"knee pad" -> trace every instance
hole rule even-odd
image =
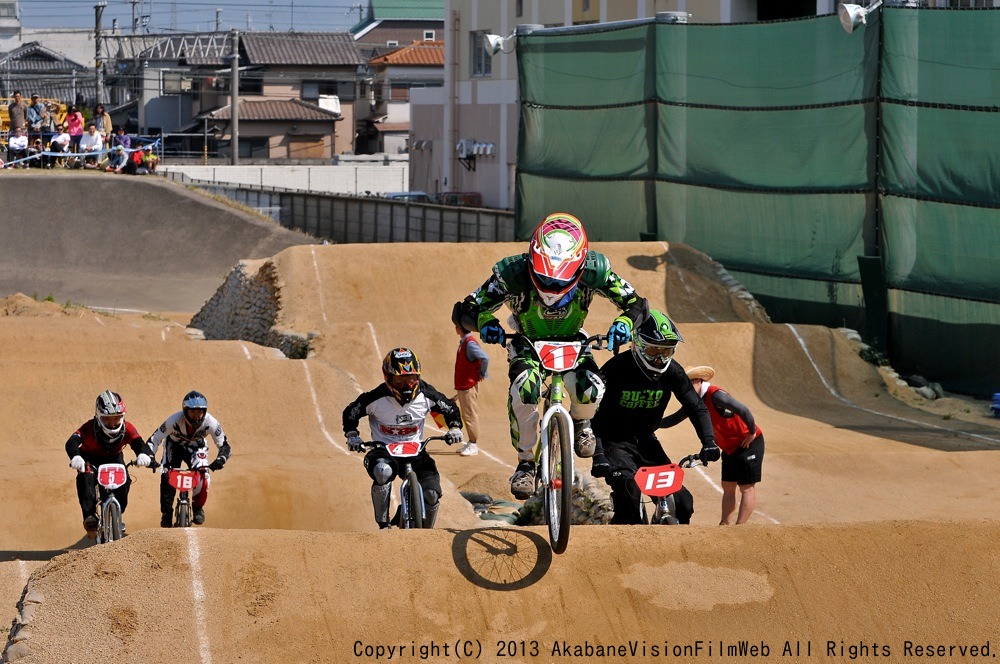
[[[374,516],[377,523],[384,524],[389,522],[388,511],[389,513],[391,485],[387,484],[381,485],[373,484],[371,488],[371,495],[374,511]]]
[[[395,473],[393,467],[384,459],[378,459],[372,468],[372,478],[377,485],[388,485],[392,480]]]
[[[425,492],[425,500],[423,524],[423,528],[433,528],[440,505],[437,501],[437,495],[435,491]],[[427,501],[426,497],[429,492],[435,496],[435,501],[433,504]]]
[[[432,489],[424,489],[423,494],[424,502],[426,507],[435,506],[439,503],[440,495],[436,490]]]
[[[571,402],[570,412],[573,419],[589,419],[593,417],[605,392],[605,385],[603,379],[597,373],[580,368],[567,374],[564,379]]]
[[[511,382],[511,395],[515,401],[523,405],[537,406],[540,401],[542,377],[539,370],[526,367],[515,376],[514,376]]]

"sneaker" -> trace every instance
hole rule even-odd
[[[510,479],[512,496],[520,500],[526,500],[534,493],[535,485],[535,464],[531,461],[521,461]]]
[[[574,423],[575,434],[574,449],[578,457],[585,458],[593,457],[596,446],[596,438],[591,428],[589,419],[584,420],[575,420]]]
[[[193,516],[193,523],[199,525],[203,524],[205,521],[205,513],[203,509],[195,509]]]
[[[98,534],[98,527],[99,523],[96,515],[92,515],[85,518],[83,522],[83,525],[87,533],[88,538],[92,539],[96,539]]]
[[[478,448],[477,443],[473,442],[469,442],[460,449],[459,454],[461,456],[473,456],[478,454]]]
[[[168,528],[172,527],[172,516],[169,512],[161,515],[160,527],[164,528]]]
[[[390,529],[392,524],[380,522],[376,522],[380,530],[385,529]]]

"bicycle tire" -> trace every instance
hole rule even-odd
[[[414,529],[423,528],[422,489],[415,471],[411,470],[407,475],[407,486],[403,496],[406,506],[403,510],[401,521],[404,529]]]
[[[117,541],[122,538],[122,522],[120,505],[116,501],[112,500],[106,506],[102,528],[105,542]]]
[[[548,482],[544,488],[546,520],[548,528],[550,544],[554,553],[563,553],[568,545],[572,506],[573,470],[573,455],[571,435],[572,424],[568,414],[562,410],[558,410],[552,415],[547,427],[547,448],[544,453]]]
[[[647,505],[647,500],[640,492],[639,497],[639,516],[641,525],[648,525],[650,522],[649,516],[646,505]],[[656,509],[654,507],[653,514],[654,521],[659,516]]]
[[[186,528],[191,526],[191,508],[189,503],[178,501],[176,512],[176,518],[175,527],[182,527]]]

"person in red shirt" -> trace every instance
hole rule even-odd
[[[722,483],[723,489],[721,525],[731,525],[735,514],[737,526],[748,522],[756,506],[755,485],[761,481],[765,445],[762,431],[748,408],[719,387],[710,383],[716,374],[711,366],[696,366],[686,371],[694,389],[700,394],[708,409],[717,443],[722,451]],[[661,428],[671,427],[685,419],[686,415],[682,410],[663,418],[660,424]],[[739,505],[737,514],[737,487],[740,495]]]
[[[460,456],[472,456],[478,454],[479,421],[478,414],[478,399],[479,383],[487,378],[489,359],[472,332],[465,330],[460,321],[460,304],[456,303],[452,313],[452,318],[457,334],[461,337],[456,358],[454,385],[456,392],[454,399],[458,404],[462,414],[468,441],[459,451]]]
[[[70,467],[77,471],[76,484],[79,502],[83,516],[83,524],[88,536],[92,539],[97,538],[98,519],[96,514],[97,506],[97,486],[96,475],[97,467],[106,463],[124,463],[123,451],[126,446],[131,447],[136,456],[137,466],[150,467],[153,452],[131,423],[125,421],[126,408],[120,394],[107,389],[97,397],[94,417],[83,424],[67,440],[65,448],[70,460]],[[127,507],[131,478],[128,478],[125,484],[112,492],[120,504],[123,515]]]

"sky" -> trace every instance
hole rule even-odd
[[[117,18],[120,30],[127,35],[131,31],[133,12],[137,18],[148,16],[146,30],[154,33],[211,31],[216,29],[217,9],[221,9],[218,19],[220,30],[290,31],[321,31],[346,30],[358,22],[363,6],[368,6],[366,0],[136,0],[107,0],[102,17],[102,28],[111,29],[113,20]],[[21,24],[23,28],[75,28],[95,26],[95,6],[100,0],[19,0]]]

